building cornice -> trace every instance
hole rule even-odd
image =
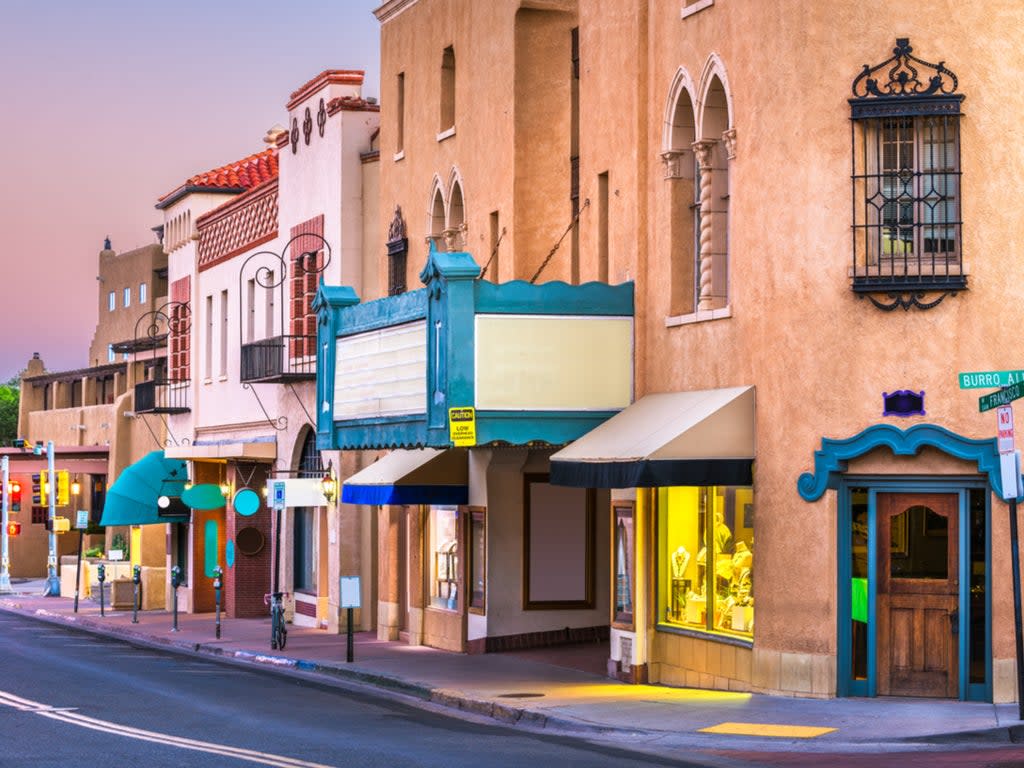
[[[290,111],[321,89],[330,84],[337,84],[361,86],[364,81],[365,74],[363,70],[326,70],[309,81],[292,93],[286,105],[286,109]]]
[[[419,0],[389,0],[374,10],[374,14],[380,23],[383,24],[391,20],[410,7],[416,4]]]
[[[183,185],[155,205],[155,209],[162,210],[167,208],[189,194],[196,193],[225,194],[230,194],[235,195],[246,191],[245,187],[216,187],[187,185]]]

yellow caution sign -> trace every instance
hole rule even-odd
[[[449,428],[450,438],[454,446],[459,447],[472,446],[476,445],[475,407],[454,407],[449,409]]]

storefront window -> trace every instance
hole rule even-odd
[[[469,533],[469,576],[470,580],[469,593],[469,607],[471,612],[484,613],[486,605],[486,531],[485,510],[481,508],[470,508],[468,519],[470,528]]]
[[[428,542],[431,561],[431,607],[454,610],[458,607],[458,573],[459,563],[458,540],[458,512],[456,506],[431,506],[429,518],[429,537]]]
[[[691,629],[752,638],[754,622],[753,564],[754,544],[754,514],[753,491],[750,487],[716,486],[712,487],[675,487],[658,489],[659,569],[660,620],[664,623]]]

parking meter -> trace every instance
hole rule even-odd
[[[99,583],[100,603],[101,618],[104,616],[104,593],[105,571],[105,566],[101,562],[97,567],[97,578]]]
[[[174,565],[171,570],[171,583],[173,591],[173,619],[172,632],[179,632],[178,623],[178,608],[177,591],[182,582],[182,572],[180,566]]]
[[[215,637],[220,640],[221,634],[221,596],[222,580],[223,570],[219,564],[214,569],[214,582],[216,610],[215,623]]]
[[[133,608],[132,623],[138,623],[137,613],[139,600],[139,587],[141,580],[141,565],[134,565],[132,573],[133,591]]]

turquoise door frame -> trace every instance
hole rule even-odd
[[[959,526],[959,610],[958,643],[959,699],[965,700],[992,701],[991,618],[991,508],[988,484],[983,479],[973,480],[961,478],[902,479],[898,478],[844,476],[838,487],[837,596],[837,695],[842,696],[858,696],[873,697],[877,695],[877,632],[876,609],[877,559],[877,497],[879,493],[954,493],[958,494]],[[867,667],[865,680],[854,680],[852,669],[852,503],[851,492],[854,487],[868,490],[867,549],[868,583]],[[986,539],[985,544],[985,606],[984,641],[985,649],[985,683],[970,683],[971,574],[969,490],[977,487],[985,492]]]

